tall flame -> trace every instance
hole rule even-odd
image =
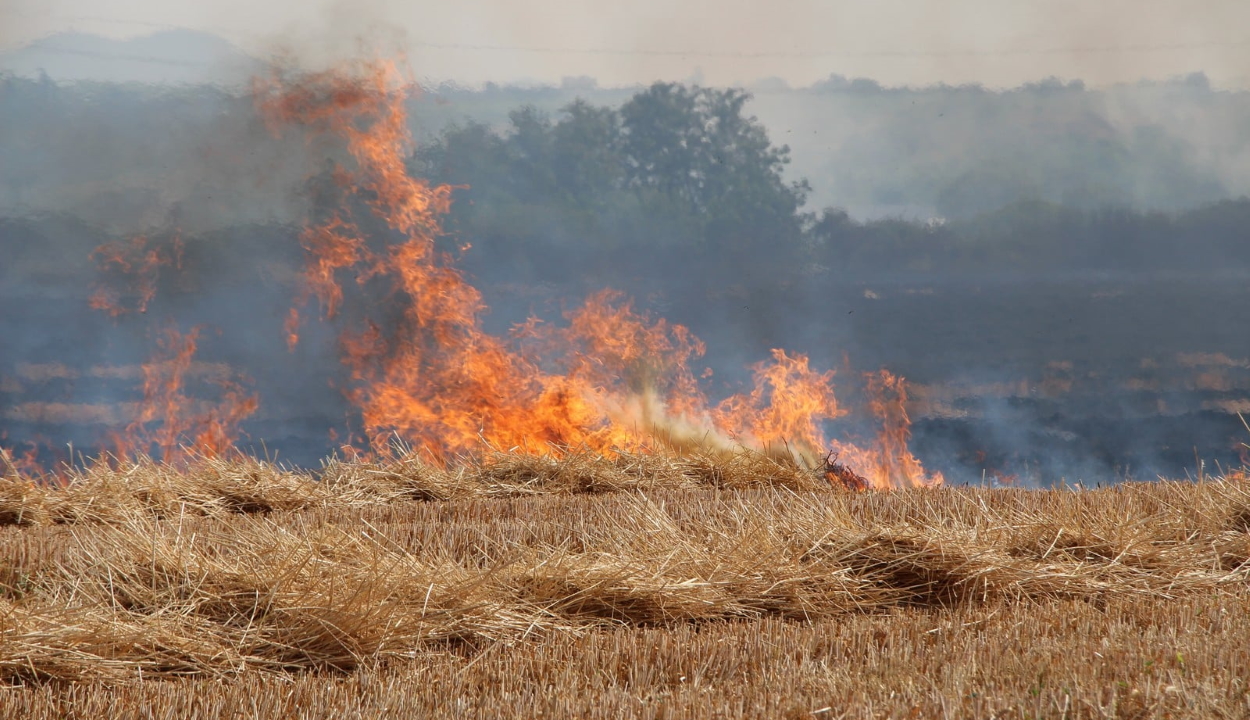
[[[941,473],[926,473],[921,463],[908,449],[911,422],[907,411],[907,392],[905,379],[883,369],[865,375],[870,409],[881,425],[875,441],[867,447],[834,441],[831,446],[843,462],[854,468],[867,479],[871,486],[879,488],[940,485],[944,480]]]
[[[358,284],[384,282],[397,311],[385,320],[370,316],[342,335],[343,359],[354,381],[348,396],[359,406],[369,445],[380,451],[396,436],[439,456],[489,447],[549,454],[570,447],[583,447],[606,453],[660,449],[730,452],[744,446],[784,455],[815,469],[835,451],[874,487],[938,484],[942,476],[927,474],[907,448],[906,390],[902,379],[883,372],[870,388],[884,430],[873,448],[826,441],[821,422],[844,415],[833,393],[833,373],[811,370],[807,356],[774,349],[772,360],[755,366],[755,389],[710,406],[690,365],[706,348],[687,328],[637,312],[618,292],[602,291],[565,317],[568,325],[553,328],[535,319],[518,328],[510,340],[489,335],[482,327],[483,297],[436,245],[441,232],[440,218],[450,210],[452,189],[409,176],[404,161],[412,145],[403,102],[412,86],[391,63],[363,63],[357,66],[294,78],[277,76],[255,83],[258,107],[275,132],[293,124],[307,130],[310,140],[339,139],[347,155],[331,174],[340,194],[337,209],[305,229],[301,238],[308,257],[302,293],[286,324],[288,343],[298,343],[302,308],[316,298],[326,320],[334,319],[345,301],[344,275],[354,272]]]

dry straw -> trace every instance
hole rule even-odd
[[[857,494],[833,488],[820,476],[757,455],[724,459],[573,455],[560,458],[500,455],[440,468],[409,455],[378,462],[331,462],[315,477],[250,459],[204,459],[181,470],[149,461],[87,468],[56,489],[8,476],[0,489],[0,558],[0,676],[20,682],[322,670],[339,672],[496,643],[529,643],[611,627],[664,627],[767,618],[807,621],[912,608],[951,608],[1072,601],[1100,604],[1130,596],[1163,600],[1243,589],[1250,571],[1250,484],[1243,475],[1197,483],[1132,484],[1090,492],[956,489]]]

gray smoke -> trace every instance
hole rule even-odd
[[[1234,463],[1241,429],[1234,413],[1250,396],[1250,344],[1234,319],[1246,302],[1246,258],[1234,252],[1242,206],[1210,204],[1250,192],[1250,148],[1239,128],[1250,110],[1250,93],[1221,91],[1195,76],[1162,83],[1134,83],[1099,90],[1057,80],[1003,91],[954,87],[892,88],[870,81],[830,77],[808,88],[767,87],[750,104],[775,142],[792,146],[790,174],[812,181],[808,209],[846,208],[850,216],[831,215],[828,235],[813,235],[805,264],[783,274],[764,270],[770,258],[746,254],[736,268],[712,270],[705,253],[675,250],[659,259],[623,247],[607,252],[557,218],[506,258],[486,244],[466,253],[463,264],[485,291],[493,331],[536,313],[550,318],[607,284],[632,293],[641,306],[689,326],[708,343],[714,394],[740,389],[748,366],[778,346],[809,353],[819,367],[838,367],[839,395],[855,401],[861,372],[885,366],[911,379],[917,404],[915,446],[923,459],[961,479],[979,479],[981,470],[1042,482],[1183,473],[1198,457]],[[134,400],[134,387],[98,369],[134,366],[148,357],[153,330],[168,321],[205,327],[202,358],[244,371],[261,395],[261,411],[247,427],[251,439],[308,464],[332,448],[327,432],[352,430],[333,330],[313,324],[295,353],[286,350],[282,330],[300,269],[299,224],[315,208],[314,184],[336,156],[296,135],[273,136],[238,89],[80,83],[0,78],[0,108],[6,120],[0,140],[0,295],[8,311],[0,317],[0,414],[36,402],[101,406]],[[414,132],[432,144],[448,124],[476,118],[501,137],[510,132],[506,113],[528,103],[553,114],[579,94],[593,103],[619,107],[634,91],[573,80],[557,87],[434,87],[412,103]],[[99,272],[88,256],[96,246],[137,236],[186,244],[183,266],[161,270],[157,299],[146,313],[111,321],[86,306]],[[40,437],[89,449],[106,427],[4,420],[11,441]],[[314,66],[357,51],[352,43],[317,45],[293,37],[272,53]],[[872,420],[860,414],[840,423],[839,432],[870,434]]]

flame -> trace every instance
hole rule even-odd
[[[172,266],[180,270],[182,259],[182,240],[176,235],[168,245],[157,244],[145,236],[138,236],[126,242],[115,242],[103,244],[94,250],[91,255],[101,273],[115,279],[124,279],[127,290],[125,295],[116,288],[119,283],[102,283],[97,285],[89,301],[90,308],[103,311],[115,318],[129,312],[144,313],[156,295],[161,267]]]
[[[353,226],[347,224],[337,217],[333,217],[322,226],[306,228],[301,234],[301,242],[311,260],[304,274],[305,283],[296,305],[305,304],[314,297],[320,300],[323,306],[323,317],[328,320],[336,317],[343,298],[342,289],[335,279],[335,274],[338,270],[356,265],[364,256],[364,244]],[[292,307],[286,325],[288,347],[293,348],[299,341],[298,330],[300,319],[299,307]]]
[[[813,371],[806,356],[774,349],[772,360],[754,367],[755,389],[710,406],[690,366],[706,349],[687,328],[637,312],[619,293],[605,289],[565,316],[567,324],[557,328],[533,319],[517,328],[510,340],[489,335],[482,329],[483,298],[438,247],[441,217],[450,210],[452,187],[432,185],[407,173],[404,161],[412,147],[403,105],[412,87],[392,63],[376,62],[292,78],[277,75],[254,84],[259,110],[275,133],[293,125],[305,129],[310,141],[339,140],[347,155],[331,174],[340,201],[336,210],[306,228],[301,237],[307,256],[303,287],[285,327],[289,345],[298,343],[302,307],[317,299],[323,319],[334,320],[345,301],[345,276],[354,274],[357,284],[381,283],[389,292],[390,314],[362,318],[340,336],[344,360],[353,381],[347,395],[359,407],[369,447],[381,453],[396,436],[439,457],[483,447],[551,454],[573,446],[607,453],[661,449],[731,452],[743,446],[789,457],[809,468],[831,467],[832,451],[863,474],[865,484],[881,488],[941,483],[941,475],[928,476],[907,448],[909,431],[904,380],[884,372],[870,382],[871,408],[884,426],[874,446],[867,449],[825,439],[821,421],[845,415],[832,390],[833,371]]]
[[[200,329],[196,328],[185,334],[174,328],[166,328],[157,341],[157,357],[142,366],[143,382],[143,399],[133,420],[113,441],[115,454],[120,458],[145,454],[171,462],[184,461],[193,455],[214,456],[233,450],[239,424],[258,409],[258,399],[244,391],[238,383],[228,378],[216,379],[221,391],[218,402],[205,402],[189,396],[186,391],[187,380],[194,361]]]
[[[820,421],[840,417],[846,414],[839,406],[833,391],[834,370],[818,373],[810,369],[808,358],[802,355],[789,356],[784,350],[773,349],[773,363],[761,363],[754,366],[755,387],[749,394],[733,396],[720,403],[716,410],[716,418],[720,427],[744,429],[740,437],[749,444],[768,448],[787,447],[811,468],[827,443],[820,427]]]
[[[199,373],[193,372],[200,330],[196,328],[185,334],[170,326],[158,335],[156,357],[141,366],[143,400],[138,403],[132,421],[112,438],[113,452],[118,457],[148,455],[170,462],[184,461],[193,455],[216,456],[233,449],[239,424],[258,409],[258,398],[244,391],[228,372],[208,379],[221,389],[217,402],[200,401],[186,393],[187,379]],[[145,313],[157,292],[160,272],[163,267],[182,268],[182,240],[176,234],[170,243],[161,244],[145,236],[102,245],[91,253],[103,277],[89,301],[90,307],[106,312],[114,318],[132,312]]]
[[[12,476],[21,477],[42,477],[47,473],[39,457],[40,448],[38,443],[28,441],[24,443],[25,449],[20,451],[15,448],[6,448],[0,444],[0,477]],[[6,439],[5,435],[0,432],[0,440]]]
[[[863,476],[871,487],[881,489],[896,487],[930,487],[943,484],[944,478],[940,472],[928,473],[908,448],[911,423],[907,408],[907,389],[905,379],[883,369],[865,376],[870,411],[880,421],[881,426],[874,443],[866,447],[835,441],[831,444],[839,458]]]

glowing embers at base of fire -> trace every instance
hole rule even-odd
[[[343,358],[354,383],[348,394],[359,408],[369,445],[382,451],[396,437],[438,457],[490,448],[545,454],[560,448],[587,448],[608,454],[618,451],[734,452],[748,446],[813,469],[828,468],[833,451],[869,487],[936,485],[942,477],[927,474],[907,449],[908,427],[903,379],[883,373],[869,388],[875,399],[871,408],[886,429],[869,449],[826,440],[821,423],[845,415],[832,391],[833,373],[812,371],[805,356],[774,349],[772,361],[755,367],[755,389],[711,405],[690,366],[706,349],[686,328],[638,313],[618,294],[606,290],[588,299],[583,307],[566,315],[567,326],[555,327],[534,320],[517,329],[510,341],[487,334],[482,327],[483,298],[435,244],[441,234],[440,219],[450,208],[452,187],[431,185],[406,173],[405,160],[411,146],[403,103],[412,87],[390,63],[368,64],[299,77],[278,75],[255,84],[258,107],[274,131],[297,126],[313,143],[339,143],[341,160],[330,175],[334,188],[319,199],[331,208],[302,232],[307,258],[303,290],[285,328],[289,345],[299,342],[300,307],[316,299],[326,320],[333,321],[345,306],[355,304],[351,326],[342,333]],[[342,278],[353,273],[359,289],[349,291]]]

